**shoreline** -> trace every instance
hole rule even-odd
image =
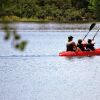
[[[56,31],[54,30],[58,31],[56,30],[60,31],[58,30],[62,31],[63,29],[63,31],[70,30],[77,30],[75,29],[81,30],[79,29],[84,30],[88,30],[90,26],[92,23],[73,23],[75,24],[69,23],[53,23],[55,22],[51,23],[52,22],[46,23],[38,23],[34,22],[36,23],[32,22],[31,23],[29,22],[16,22],[14,23],[6,23],[8,24],[10,29],[12,30],[16,28],[18,30],[28,30],[35,31],[33,30],[37,31],[36,30],[42,31],[40,30],[45,30]],[[100,23],[96,23],[96,28],[95,26],[93,30],[98,30],[100,27]],[[0,30],[1,30],[5,29],[2,27],[7,24],[4,24],[0,23]],[[24,25],[28,27],[23,27]]]
[[[84,21],[80,20],[81,21],[67,21],[65,22],[61,21],[57,21],[48,19],[44,19],[32,18],[22,18],[15,16],[5,16],[0,18],[0,23],[6,22],[9,23],[21,23],[19,22],[26,23],[52,23],[65,24],[81,24],[94,23],[95,22],[96,23],[100,23],[100,22],[95,20],[89,21],[88,20]]]

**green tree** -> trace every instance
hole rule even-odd
[[[94,11],[95,7],[95,0],[89,0],[88,10],[89,9],[92,13]]]
[[[95,0],[95,13],[97,21],[100,21],[100,0]]]
[[[89,3],[88,0],[72,0],[72,3],[73,7],[80,9],[81,8],[87,8]]]

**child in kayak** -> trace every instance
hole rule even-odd
[[[80,50],[81,51],[86,51],[85,46],[87,44],[83,44],[81,39],[79,39],[78,42],[77,46]]]
[[[88,42],[86,46],[87,51],[90,51],[93,50],[91,51],[95,50],[94,45],[95,43],[90,39],[88,39]]]
[[[68,38],[68,43],[66,45],[67,50],[65,51],[76,51],[77,49],[77,45],[76,45],[74,41],[73,43],[73,38],[74,37],[70,36]]]

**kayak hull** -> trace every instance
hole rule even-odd
[[[59,56],[65,56],[69,57],[78,56],[91,56],[100,55],[100,48],[97,49],[93,51],[82,51],[76,52],[68,51],[64,51],[59,53]]]

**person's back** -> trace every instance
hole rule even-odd
[[[86,48],[88,51],[93,50],[91,51],[95,50],[94,46],[94,42],[93,44],[91,39],[88,39],[88,44],[87,42]]]
[[[72,42],[68,42],[67,45],[67,51],[75,51],[73,47],[74,47],[74,42],[70,41]]]
[[[76,46],[74,41],[73,43],[73,37],[71,36],[68,37],[68,42],[66,46],[67,50],[65,51],[76,51]]]

